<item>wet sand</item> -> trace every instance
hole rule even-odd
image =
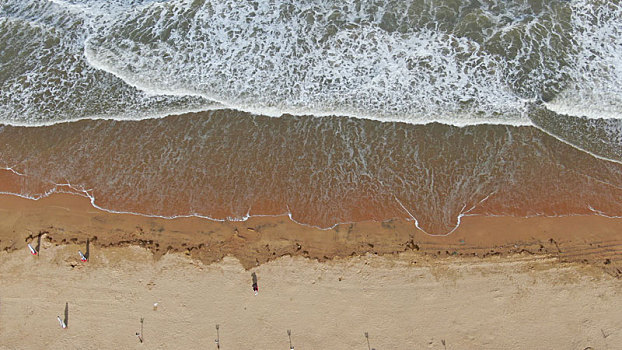
[[[56,245],[72,243],[85,244],[87,237],[94,247],[118,247],[135,245],[148,249],[156,259],[167,253],[179,252],[208,264],[219,261],[226,256],[234,256],[247,269],[283,256],[300,256],[323,261],[335,258],[371,254],[384,255],[412,251],[420,256],[445,257],[474,257],[505,256],[517,254],[553,257],[560,262],[579,262],[601,267],[614,276],[622,276],[622,219],[590,215],[582,216],[521,218],[472,216],[463,218],[459,228],[448,236],[431,236],[417,229],[412,221],[398,220],[379,222],[373,221],[339,225],[331,229],[323,230],[295,223],[286,216],[270,217],[253,217],[246,221],[233,221],[217,222],[195,217],[170,219],[155,218],[126,214],[109,213],[92,207],[87,197],[65,194],[55,194],[37,201],[0,194],[0,251],[24,250],[29,242],[34,245],[39,234],[43,234],[43,240]]]
[[[423,348],[444,349],[468,348],[601,348],[614,349],[622,343],[622,299],[620,279],[622,262],[622,220],[595,216],[515,218],[505,217],[465,217],[460,227],[450,236],[434,237],[417,230],[413,223],[399,220],[341,225],[327,231],[300,225],[284,217],[252,218],[245,222],[213,222],[198,218],[163,219],[103,212],[92,207],[87,198],[66,194],[57,194],[35,201],[4,194],[0,198],[0,349],[53,348],[215,348],[215,324],[219,324],[222,349],[271,349],[288,347],[287,329],[291,329],[294,346],[298,349],[350,349],[367,347],[363,332],[369,332],[371,346],[380,349]],[[65,303],[69,303],[69,329],[61,330],[55,316],[63,314]],[[77,250],[85,250],[85,239],[90,238],[90,262],[80,263]],[[36,246],[39,233],[42,237],[39,257],[31,256],[26,247],[27,242]],[[258,274],[260,294],[254,297],[251,287],[251,271]],[[140,317],[145,317],[144,344],[140,344],[135,334],[140,328]]]

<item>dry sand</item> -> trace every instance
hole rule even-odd
[[[234,257],[208,266],[179,254],[169,254],[154,262],[149,251],[138,247],[93,249],[91,262],[78,264],[75,245],[57,246],[45,242],[41,257],[33,257],[26,251],[0,254],[2,281],[0,288],[0,349],[72,348],[117,349],[135,348],[150,349],[215,349],[216,324],[220,324],[221,349],[288,349],[287,329],[292,329],[292,340],[296,349],[368,349],[363,332],[369,332],[371,345],[377,349],[443,348],[441,341],[445,340],[448,349],[586,349],[622,349],[622,297],[620,281],[594,267],[560,263],[554,259],[523,257],[477,259],[469,258],[423,259],[416,253],[405,253],[398,257],[367,256],[342,259],[323,263],[298,257],[284,257],[252,269],[259,277],[260,294],[254,297],[251,287],[251,271],[245,270]],[[55,316],[62,315],[66,301],[69,305],[69,328],[64,330],[60,328]],[[140,344],[135,334],[140,328],[140,317],[144,317],[144,343]],[[159,303],[157,311],[152,310],[154,301]]]
[[[443,348],[443,339],[448,349],[586,349],[622,349],[622,282],[620,275],[622,220],[594,216],[528,219],[468,217],[454,234],[447,237],[428,237],[407,222],[361,223],[323,231],[298,225],[285,218],[255,218],[245,222],[214,223],[195,218],[169,220],[107,213],[92,208],[86,199],[69,195],[55,195],[37,202],[5,195],[0,201],[0,349],[65,348],[125,349],[215,348],[216,324],[220,324],[221,349],[288,349],[287,329],[291,329],[295,349],[368,349],[363,333],[368,331],[372,348],[383,349]],[[77,253],[88,237],[92,240],[90,262],[81,263]],[[30,256],[25,243],[36,243],[39,233],[43,237],[40,257]],[[66,301],[69,305],[69,329],[61,330],[55,316],[63,314]],[[251,287],[251,272],[258,273],[260,294],[254,297]],[[140,317],[144,317],[144,343],[139,343],[135,333],[140,330]],[[156,312],[153,302],[160,302]]]

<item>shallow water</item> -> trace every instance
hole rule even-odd
[[[444,0],[390,1],[274,0],[270,1],[136,0],[5,0],[0,3],[0,119],[0,168],[6,168],[0,190],[37,198],[53,190],[83,192],[94,198],[94,204],[110,210],[165,216],[198,215],[216,219],[242,219],[250,215],[289,214],[296,221],[324,228],[342,222],[399,217],[414,219],[427,232],[441,234],[452,231],[462,215],[557,215],[588,214],[621,215],[622,109],[622,8],[618,1],[510,1]]]
[[[398,218],[416,219],[420,227],[430,233],[441,234],[449,232],[457,225],[459,216],[472,214],[529,216],[535,215],[600,214],[622,216],[622,165],[596,158],[558,140],[535,128],[494,125],[458,127],[439,124],[415,125],[336,117],[326,118],[285,116],[281,118],[260,117],[233,111],[216,111],[204,113],[138,121],[83,121],[36,128],[6,126],[0,136],[0,158],[19,175],[6,171],[13,180],[12,190],[35,198],[49,191],[84,191],[94,198],[96,205],[107,209],[164,216],[197,215],[218,219],[243,219],[249,215],[270,215],[289,214],[297,222],[324,227],[344,222]]]

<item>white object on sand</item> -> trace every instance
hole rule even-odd
[[[87,259],[83,253],[79,250],[78,252],[80,256],[82,262],[87,262]]]
[[[37,251],[32,246],[29,242],[27,245],[32,255],[37,255]]]
[[[61,316],[57,316],[57,320],[59,321],[60,326],[64,329],[68,328],[67,327],[65,323],[60,317]]]

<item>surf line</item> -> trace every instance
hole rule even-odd
[[[546,134],[558,140],[565,144],[585,153],[591,156],[600,160],[611,162],[619,164],[622,164],[622,160],[617,160],[598,155],[581,147],[574,144],[565,140],[559,136],[552,133],[542,128],[537,125],[533,124],[532,126]]]
[[[465,216],[477,216],[477,214],[469,214],[471,211],[484,202],[489,199],[492,195],[498,192],[495,190],[476,203],[472,207],[465,211],[466,205],[465,203],[456,219],[457,221],[455,225],[449,232],[442,234],[434,234],[430,233],[425,230],[419,225],[419,222],[416,218],[403,204],[397,197],[394,193],[394,198],[405,212],[409,215],[411,219],[414,223],[417,229],[421,231],[427,235],[435,237],[443,237],[451,235],[455,231],[457,230],[461,223],[461,218]]]

